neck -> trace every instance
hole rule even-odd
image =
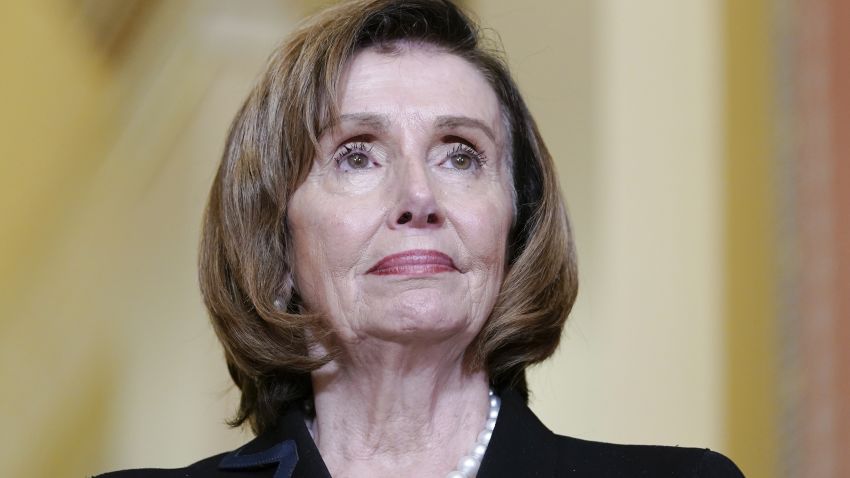
[[[467,373],[462,368],[462,350],[449,350],[384,343],[372,348],[360,342],[357,347],[349,347],[344,357],[314,373],[313,380],[316,417],[312,430],[319,450],[332,475],[336,477],[379,476],[443,476],[455,467],[458,461],[474,443],[486,420],[489,407],[487,377],[483,372]]]

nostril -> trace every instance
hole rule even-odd
[[[397,224],[405,224],[411,221],[412,217],[412,213],[410,212],[404,212],[399,218],[397,222],[399,223]]]
[[[437,219],[437,215],[433,213],[427,215],[427,223],[430,224],[435,224],[438,222]]]

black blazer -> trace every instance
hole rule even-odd
[[[554,477],[702,477],[730,478],[743,477],[741,471],[725,456],[706,449],[635,445],[621,445],[588,441],[557,435],[546,428],[525,404],[516,392],[509,390],[502,393],[502,405],[492,437],[477,476],[481,478]],[[231,478],[331,478],[329,473],[306,427],[302,411],[296,406],[284,413],[276,428],[261,435],[237,450],[207,458],[185,468],[175,469],[145,469],[121,471],[99,475],[103,478],[135,478],[144,477],[165,478],[208,477]]]

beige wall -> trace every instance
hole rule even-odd
[[[719,3],[708,0],[680,2],[603,0],[539,1],[522,2],[484,0],[470,3],[484,21],[501,33],[513,70],[555,156],[578,235],[581,285],[577,307],[567,326],[559,354],[532,373],[534,407],[557,432],[599,440],[702,446],[723,450],[724,347],[722,341],[722,156],[719,105],[722,98]]]

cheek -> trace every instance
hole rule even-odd
[[[334,286],[328,282],[340,277],[350,278],[363,259],[363,254],[380,221],[379,213],[365,204],[348,199],[342,200],[321,191],[317,192],[308,190],[304,191],[299,190],[293,197],[289,217],[289,226],[293,239],[295,278],[302,294],[312,294],[311,290],[320,292]]]
[[[501,270],[504,264],[507,244],[507,239],[513,215],[511,201],[509,195],[491,195],[489,200],[474,199],[470,198],[464,207],[458,208],[455,214],[455,221],[461,241],[474,261],[473,267],[490,271]],[[502,278],[491,277],[496,281]]]

